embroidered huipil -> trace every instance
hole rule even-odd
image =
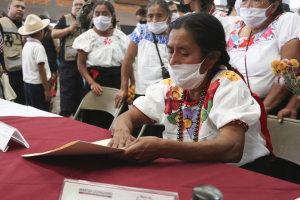
[[[237,27],[234,21],[223,12],[219,10],[217,10],[211,14],[216,17],[221,23],[224,29],[226,41],[228,40],[230,33],[236,29],[237,29]]]
[[[73,49],[79,49],[85,51],[88,55],[86,63],[86,67],[95,66],[108,67],[117,66],[121,66],[124,59],[127,48],[130,40],[123,32],[117,29],[114,29],[113,35],[109,37],[103,37],[98,35],[93,29],[89,29],[89,30],[85,32],[76,38],[73,44]]]
[[[137,67],[136,86],[135,84],[136,90],[136,94],[140,94],[144,95],[146,90],[149,85],[155,84],[162,80],[162,69],[158,54],[155,46],[152,34],[148,30],[146,24],[142,24],[135,29],[130,36],[131,40],[138,45],[138,55],[137,53],[138,61]],[[166,45],[169,37],[162,35],[155,35],[158,42],[157,44],[162,61],[166,68],[168,63],[167,58],[168,53]]]
[[[274,82],[275,76],[272,72],[271,62],[275,60],[281,60],[281,50],[284,45],[289,41],[296,38],[300,38],[300,18],[298,15],[290,13],[286,13],[279,16],[266,28],[254,36],[248,42],[248,37],[240,37],[239,33],[242,27],[232,32],[228,39],[227,46],[230,57],[230,64],[241,72],[246,80],[245,59],[246,54],[248,76],[251,90],[261,98],[266,97]],[[247,43],[248,45],[248,50],[246,53]]]
[[[244,81],[235,72],[224,70],[216,74],[211,81],[209,88],[205,96],[202,108],[199,129],[198,142],[215,139],[220,137],[220,128],[229,123],[239,123],[244,125],[246,131],[245,136],[245,145],[242,160],[238,163],[233,163],[230,165],[240,166],[253,161],[258,158],[269,154],[270,153],[266,146],[266,142],[260,135],[261,126],[259,120],[261,112],[260,107],[251,94]],[[177,141],[177,127],[176,123],[178,119],[177,111],[180,105],[182,89],[177,87],[170,78],[153,85],[149,86],[144,97],[140,97],[134,102],[134,106],[136,107],[148,117],[149,117],[152,123],[159,123],[165,125],[165,131],[163,134],[163,138]],[[192,142],[193,135],[195,129],[198,110],[198,102],[191,103],[184,101],[182,106],[183,122],[183,142]]]

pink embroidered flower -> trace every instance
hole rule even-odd
[[[94,38],[95,38],[95,35],[91,36]]]
[[[230,50],[234,45],[232,37],[229,37],[229,39],[227,43],[228,50]]]
[[[272,31],[275,29],[273,28],[270,26],[269,26],[264,33],[261,34],[261,38],[262,37],[266,39],[271,35],[272,35]]]
[[[105,46],[106,44],[110,45],[112,42],[112,40],[108,38],[107,38],[104,40]]]

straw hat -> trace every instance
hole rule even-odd
[[[19,34],[24,35],[30,35],[35,33],[43,29],[49,25],[50,21],[51,20],[47,19],[42,20],[37,16],[33,14],[29,14],[31,15],[28,15],[24,24],[24,26],[20,27],[18,30]]]

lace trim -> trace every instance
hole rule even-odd
[[[150,118],[146,115],[143,113],[148,119],[150,121],[150,125],[156,124],[158,122]],[[133,105],[132,103],[132,107],[135,107],[134,103]]]
[[[238,119],[234,120],[232,120],[231,123],[236,123],[240,124],[244,126],[246,130],[245,132],[247,132],[249,128],[248,124]]]

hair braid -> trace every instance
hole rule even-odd
[[[207,3],[208,5],[209,0],[201,0],[200,11],[202,12],[206,12],[207,8]]]

